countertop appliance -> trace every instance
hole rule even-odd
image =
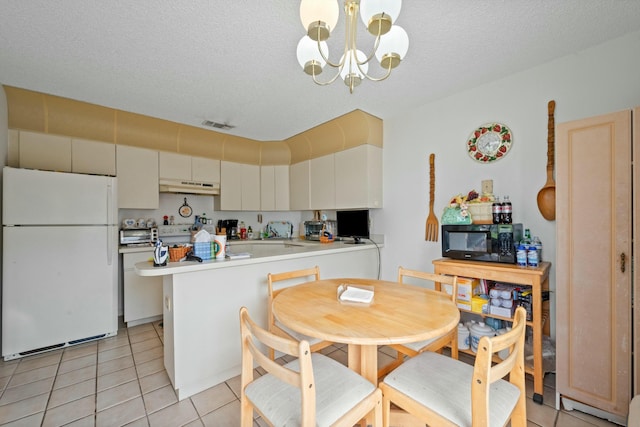
[[[457,259],[483,261],[516,264],[516,245],[523,237],[523,224],[469,224],[467,225],[442,225],[442,256]]]
[[[337,225],[335,220],[314,220],[310,221],[304,221],[305,233],[305,240],[315,241],[319,241],[323,231],[325,231],[333,235],[336,235],[337,229]]]
[[[117,179],[112,177],[54,172],[3,167],[3,274],[2,323],[2,356],[7,360],[118,334],[118,295],[118,244]]]
[[[119,233],[120,239],[120,245],[135,246],[150,246],[156,242],[159,236],[157,227],[151,227],[149,228],[131,228],[121,229]]]
[[[220,229],[224,228],[226,230],[227,240],[239,240],[238,225],[238,219],[227,219],[225,220],[218,220],[218,228]]]

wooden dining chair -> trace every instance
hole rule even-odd
[[[457,332],[457,328],[455,328],[445,335],[426,340],[410,343],[388,345],[397,351],[396,360],[384,366],[378,370],[378,379],[382,377],[400,365],[404,361],[405,356],[412,357],[425,351],[441,351],[443,347],[448,345],[451,350],[451,358],[458,359]],[[398,270],[398,283],[405,283],[404,279],[408,277],[440,284],[440,292],[447,293],[455,305],[457,290],[457,276],[452,276],[407,269],[400,266]]]
[[[318,266],[311,268],[279,273],[269,273],[267,277],[268,285],[268,327],[269,331],[277,335],[299,341],[305,340],[309,342],[312,352],[318,351],[333,344],[332,342],[326,341],[299,333],[288,328],[275,319],[272,309],[273,299],[283,290],[287,288],[284,286],[275,289],[274,282],[287,282],[290,286],[293,281],[297,279],[298,284],[304,281],[314,280],[316,281],[320,280],[320,271]],[[274,360],[275,354],[272,349],[270,352],[270,358]]]
[[[526,324],[526,310],[522,307],[517,307],[511,331],[498,336],[481,338],[479,344],[474,366],[433,352],[424,352],[408,360],[386,376],[380,384],[383,394],[383,426],[389,426],[390,403],[393,403],[428,425],[477,427],[494,426],[506,426],[509,420],[512,427],[523,427],[527,425],[526,410],[524,352],[524,343]],[[493,355],[507,348],[510,354],[503,360],[492,366]],[[508,375],[509,380],[503,379]]]
[[[241,307],[240,312],[242,347],[241,395],[241,427],[252,427],[254,423],[253,416],[255,410],[270,426],[299,426],[303,427],[338,426],[352,426],[372,412],[373,418],[373,427],[380,427],[382,419],[381,392],[376,386],[342,364],[328,357],[318,353],[312,353],[308,341],[298,341],[278,336],[258,326],[250,317],[246,307]],[[263,348],[268,348],[291,356],[296,359],[282,366],[268,357]],[[255,364],[265,371],[263,375],[255,376]]]

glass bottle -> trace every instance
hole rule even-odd
[[[493,224],[500,224],[502,220],[502,205],[498,197],[497,196],[492,204],[492,220]]]
[[[509,199],[509,196],[505,195],[504,200],[502,204],[502,212],[501,216],[502,220],[501,223],[506,224],[512,224],[512,205]]]

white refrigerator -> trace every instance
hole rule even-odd
[[[32,170],[3,167],[3,201],[2,210],[3,232],[2,301],[2,356],[7,360],[117,334],[118,294],[117,285],[118,271],[117,180],[112,177]]]

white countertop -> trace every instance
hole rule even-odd
[[[163,267],[154,267],[151,262],[142,262],[135,265],[135,272],[142,276],[157,276],[193,272],[221,268],[234,267],[244,265],[268,262],[287,259],[313,256],[328,252],[348,252],[374,249],[376,247],[382,247],[382,243],[374,243],[370,240],[363,240],[363,244],[356,244],[341,242],[324,243],[295,239],[288,240],[256,240],[230,241],[227,252],[233,253],[248,252],[252,257],[242,259],[206,260],[200,263],[195,261],[169,262]],[[147,248],[135,247],[131,250],[139,252]]]

